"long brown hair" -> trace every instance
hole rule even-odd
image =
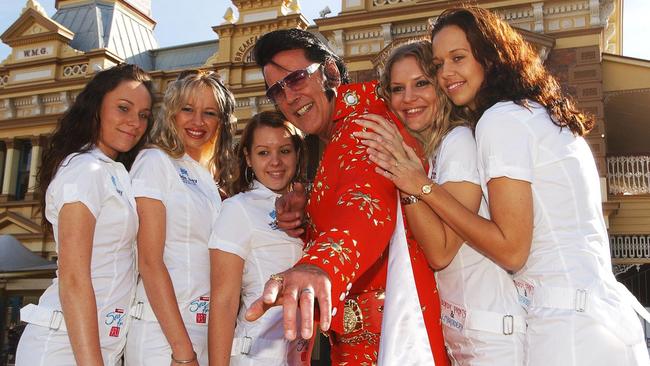
[[[436,100],[435,111],[432,126],[421,133],[409,131],[423,144],[426,156],[430,156],[435,152],[445,135],[455,127],[465,125],[470,125],[467,121],[457,117],[454,111],[453,105],[449,99],[440,88],[435,77],[435,70],[433,64],[433,59],[431,42],[427,40],[419,40],[401,46],[392,51],[386,62],[380,78],[380,85],[379,92],[384,99],[391,100],[391,73],[393,65],[397,62],[407,57],[413,57],[416,61],[426,78],[433,85],[437,97]]]
[[[47,189],[64,159],[69,155],[76,152],[83,153],[92,150],[99,138],[101,125],[100,116],[101,106],[105,95],[112,91],[123,81],[134,81],[141,82],[148,90],[152,104],[154,99],[151,80],[149,75],[136,65],[126,64],[121,64],[108,69],[98,72],[88,83],[77,97],[73,105],[65,112],[50,138],[43,152],[43,160],[37,175],[37,192],[39,193],[41,210],[45,213],[45,198]],[[128,171],[145,142],[145,138],[152,126],[153,120],[150,115],[144,136],[132,149],[124,153],[119,153],[115,161],[123,163]],[[45,231],[49,231],[51,226],[43,213],[42,224]]]
[[[546,109],[554,124],[560,127],[567,127],[576,135],[583,136],[594,126],[594,119],[578,110],[573,99],[563,91],[555,78],[546,70],[537,54],[527,42],[506,22],[490,11],[477,7],[463,7],[445,10],[439,17],[433,27],[431,35],[432,40],[446,26],[456,26],[463,30],[471,47],[475,59],[482,65],[485,72],[484,82],[475,98],[476,108],[471,114],[474,125],[485,111],[499,101],[509,101],[527,107],[529,100],[539,103]]]
[[[284,129],[290,134],[292,143],[297,155],[297,165],[295,174],[292,182],[305,182],[306,154],[306,150],[303,138],[299,134],[297,129],[289,122],[288,122],[283,114],[275,111],[264,111],[253,116],[246,126],[242,133],[240,141],[237,147],[236,157],[237,161],[237,168],[229,186],[229,191],[233,194],[247,191],[252,189],[253,183],[252,178],[248,176],[247,171],[249,169],[246,158],[246,154],[250,155],[252,152],[252,148],[254,133],[258,128],[264,126],[274,128],[280,128]]]
[[[223,84],[216,73],[211,71],[196,71],[192,70],[181,73],[177,79],[169,84],[165,93],[156,124],[152,130],[149,143],[158,147],[174,158],[179,158],[186,152],[175,125],[175,116],[196,93],[202,87],[208,87],[213,93],[217,106],[220,110],[219,118],[218,135],[209,163],[209,168],[216,182],[223,188],[227,187],[228,183],[232,178],[234,171],[232,148],[233,135],[235,126],[230,122],[234,112],[235,100],[233,95]]]

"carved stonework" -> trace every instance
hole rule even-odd
[[[83,63],[81,64],[67,65],[63,67],[62,76],[62,78],[67,78],[82,77],[86,76],[88,69],[88,63]]]

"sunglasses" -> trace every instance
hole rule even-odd
[[[300,90],[306,86],[306,80],[321,67],[321,63],[313,63],[306,68],[294,71],[290,73],[284,78],[278,81],[268,88],[266,92],[266,95],[269,100],[276,104],[284,101],[285,97],[284,89],[288,88],[294,91]]]

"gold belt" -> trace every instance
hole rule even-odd
[[[348,334],[360,331],[369,328],[370,333],[379,333],[381,329],[381,320],[385,295],[384,290],[374,290],[358,294],[346,300],[344,307],[343,322],[344,334]],[[377,326],[372,327],[370,323]]]

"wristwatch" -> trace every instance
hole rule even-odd
[[[413,204],[418,202],[419,200],[416,196],[412,195],[408,195],[410,196],[402,197],[401,197],[400,201],[403,206]]]
[[[427,195],[431,193],[434,184],[435,183],[431,182],[427,184],[426,184],[421,187],[421,193],[420,193],[414,196],[418,199],[421,199],[423,195]]]

